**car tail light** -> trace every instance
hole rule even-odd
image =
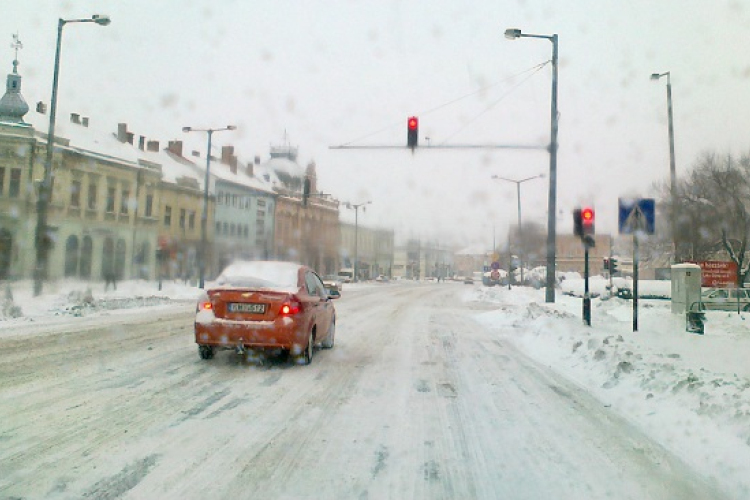
[[[288,300],[290,301],[285,301],[282,305],[280,309],[280,315],[287,316],[298,314],[302,310],[302,306],[300,302],[294,299]]]
[[[196,308],[196,312],[207,311],[213,310],[213,305],[211,301],[208,296],[204,294],[204,295],[199,298],[197,304]]]

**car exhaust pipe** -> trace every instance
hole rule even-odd
[[[243,344],[243,340],[244,339],[240,338],[236,347],[236,353],[239,355],[246,355],[246,349],[244,345]]]

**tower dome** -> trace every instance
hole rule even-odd
[[[17,59],[17,55],[18,49],[22,47],[16,35],[14,35],[14,46],[16,50],[16,57],[13,62],[13,72],[7,75],[6,92],[0,100],[0,121],[14,123],[23,123],[23,116],[29,111],[29,107],[25,100],[21,94],[21,77],[18,73],[17,68],[19,63]]]

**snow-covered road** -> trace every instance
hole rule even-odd
[[[74,329],[70,322],[0,339],[0,498],[140,498],[481,499],[602,498],[625,499],[714,499],[723,497],[696,473],[590,395],[522,354],[473,317],[491,304],[462,301],[463,286],[417,284],[407,286],[385,285],[347,291],[337,303],[338,319],[335,349],[317,351],[311,366],[295,366],[274,361],[261,364],[245,362],[226,350],[210,361],[200,360],[192,337],[192,304],[110,316],[110,321],[82,319]]]

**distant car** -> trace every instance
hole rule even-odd
[[[473,284],[474,282],[473,278],[469,276],[468,276],[464,278],[463,281],[464,284]]]
[[[389,282],[389,278],[387,276],[380,274],[382,275],[378,275],[375,279],[375,281],[379,282],[383,282],[385,283]]]
[[[335,289],[340,292],[343,287],[343,280],[339,276],[335,275],[327,275],[322,278],[325,287],[331,289]]]
[[[311,364],[315,345],[320,343],[324,349],[334,347],[336,313],[332,300],[337,294],[329,294],[319,276],[308,267],[295,263],[268,261],[249,261],[232,263],[218,276],[215,286],[206,289],[198,299],[194,327],[195,337],[201,359],[211,359],[217,349],[235,349],[242,354],[248,349],[261,349],[280,350],[290,353],[299,364]]]
[[[354,270],[351,268],[342,268],[338,273],[338,277],[345,283],[349,283],[354,281]]]
[[[739,309],[743,311],[750,312],[750,289],[746,288],[710,288],[702,292],[701,299],[701,309],[707,310],[737,311],[739,303]]]

